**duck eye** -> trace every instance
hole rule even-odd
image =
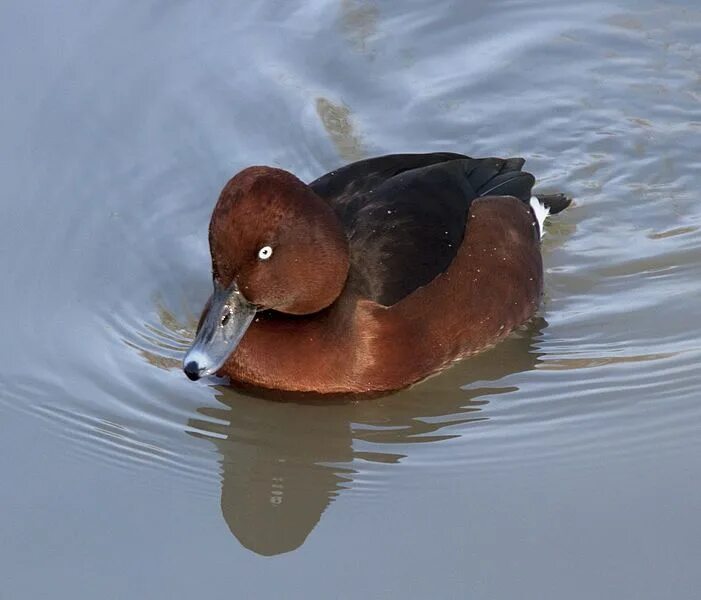
[[[258,252],[258,258],[261,260],[268,260],[272,255],[273,251],[271,246],[263,246]]]

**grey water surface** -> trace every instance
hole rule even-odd
[[[701,4],[690,1],[431,0],[91,1],[4,0],[0,5],[0,278],[0,599],[363,598],[693,599],[701,591]],[[286,167],[307,181],[348,161],[388,152],[440,150],[483,156],[525,156],[542,190],[564,191],[575,196],[575,205],[551,221],[543,244],[547,291],[538,317],[499,346],[412,389],[384,399],[332,405],[280,404],[239,395],[213,382],[192,384],[178,368],[210,286],[206,225],[218,192],[232,173],[252,163]]]

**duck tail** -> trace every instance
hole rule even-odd
[[[541,204],[549,210],[549,214],[556,214],[566,209],[571,203],[573,199],[561,193],[556,193],[554,194],[536,194],[534,195]]]
[[[570,205],[572,199],[560,193],[558,194],[541,194],[532,196],[529,203],[538,224],[541,239],[543,238],[544,232],[544,224],[549,215],[559,213]]]

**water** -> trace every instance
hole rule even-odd
[[[0,7],[0,52],[2,56],[0,273],[3,278],[0,410],[0,569],[3,599],[68,598],[696,598],[700,586],[701,426],[701,206],[697,189],[701,168],[701,10],[695,3],[511,1],[375,2],[371,0],[220,2],[7,2]],[[270,403],[187,381],[177,367],[210,286],[206,226],[217,192],[232,173],[249,164],[281,165],[308,180],[347,161],[390,151],[435,151],[526,157],[542,188],[574,194],[577,204],[551,222],[545,241],[546,293],[540,316],[501,345],[409,391],[382,400],[321,406]]]

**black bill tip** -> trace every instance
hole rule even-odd
[[[184,371],[186,375],[189,379],[193,381],[197,381],[200,377],[198,364],[193,361],[189,361],[184,367]]]

